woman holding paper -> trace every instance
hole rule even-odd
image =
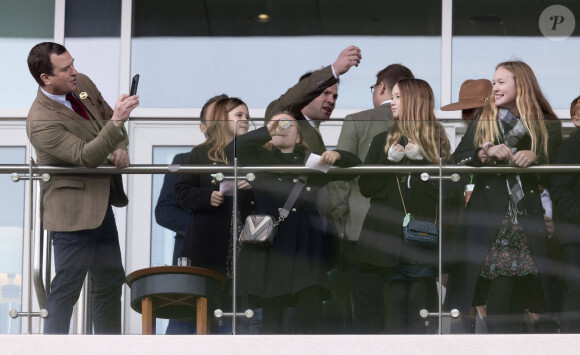
[[[205,268],[217,271],[230,278],[232,277],[232,235],[233,187],[230,179],[220,182],[216,180],[215,174],[183,174],[175,185],[176,197],[181,207],[192,210],[190,226],[185,238],[181,256],[190,258],[192,266]],[[207,141],[193,148],[186,161],[186,165],[226,165],[231,163],[226,157],[225,148],[236,136],[247,133],[249,125],[249,116],[248,109],[244,102],[236,98],[228,98],[217,101],[213,109],[209,125],[206,132]],[[251,209],[251,192],[249,183],[244,180],[239,180],[238,226],[241,226],[245,217]]]
[[[249,296],[251,305],[255,307],[262,307],[262,324],[264,333],[280,333],[285,309],[289,307],[295,308],[296,312],[289,331],[295,333],[314,333],[318,331],[317,326],[321,311],[321,301],[330,297],[327,273],[328,269],[329,241],[319,214],[316,209],[316,197],[319,189],[333,179],[347,180],[356,177],[352,175],[324,174],[317,173],[309,175],[286,219],[279,224],[272,247],[248,244],[243,244],[240,259],[240,282]],[[308,153],[307,148],[302,139],[300,130],[293,116],[287,113],[281,113],[273,116],[266,126],[238,137],[226,150],[233,151],[235,143],[238,160],[242,165],[293,165],[304,166],[306,161],[308,166],[321,170],[326,170],[330,164],[348,168],[361,163],[355,155],[344,151],[326,151],[320,156]],[[264,172],[256,174],[256,179],[253,185],[256,212],[279,218],[279,208],[283,207],[301,174]]]
[[[363,225],[355,254],[358,265],[363,272],[379,274],[388,284],[387,334],[420,334],[428,331],[419,313],[423,309],[437,309],[436,299],[435,266],[437,259],[437,239],[433,245],[427,245],[411,240],[403,241],[403,228],[413,219],[430,223],[436,230],[439,215],[438,204],[438,181],[421,179],[419,173],[402,174],[362,174],[359,181],[361,194],[372,199]],[[388,131],[379,134],[373,139],[364,164],[385,165],[428,165],[439,164],[440,158],[447,159],[450,155],[450,145],[442,125],[435,119],[433,93],[428,83],[419,79],[403,79],[393,86],[391,108],[395,121]],[[382,284],[373,286],[382,288]],[[375,299],[368,302],[377,303]]]

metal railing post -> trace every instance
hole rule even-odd
[[[237,251],[238,234],[237,231],[238,229],[237,210],[238,191],[237,184],[238,180],[237,171],[237,157],[234,156],[234,172],[233,176],[234,184],[233,193],[234,191],[233,202],[233,222],[232,231],[233,229],[232,238],[233,242],[232,253],[232,298],[232,313],[235,315],[237,312]],[[236,316],[232,316],[232,334],[236,336],[236,327],[237,321]]]
[[[443,288],[442,267],[442,244],[443,228],[442,230],[443,222],[442,216],[443,214],[443,168],[442,170],[443,162],[443,158],[440,158],[439,182],[438,207],[439,208],[438,221],[439,242],[438,249],[438,276],[439,280],[438,287],[438,311],[439,315],[438,320],[438,334],[441,335],[442,333],[442,292]]]
[[[34,158],[30,157],[29,162],[29,167],[28,176],[30,177],[28,186],[29,200],[29,226],[26,237],[29,243],[28,258],[29,262],[28,269],[29,273],[28,278],[28,300],[27,318],[28,324],[27,333],[32,335],[32,288],[33,282],[32,282],[34,273],[33,272],[33,266],[34,244],[33,239],[34,233],[33,229],[34,225],[34,217],[33,213],[34,209],[34,196],[32,167]]]
[[[77,302],[74,309],[73,333],[77,334],[92,334],[92,323],[91,280],[90,271],[86,277]]]

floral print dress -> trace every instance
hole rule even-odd
[[[510,207],[502,220],[498,234],[487,255],[480,271],[480,276],[487,279],[494,279],[500,276],[524,276],[530,274],[539,274],[534,263],[530,248],[527,240],[522,229],[514,215],[513,208]]]

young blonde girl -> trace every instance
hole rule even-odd
[[[487,330],[492,333],[520,333],[526,330],[521,315],[525,312],[542,313],[548,311],[550,305],[548,239],[538,183],[548,187],[549,181],[540,181],[536,174],[485,174],[474,174],[475,188],[456,230],[454,240],[457,259],[450,273],[447,304],[449,308],[458,308],[464,315],[472,305],[487,305]],[[472,165],[509,165],[523,168],[535,164],[548,163],[556,148],[561,142],[561,125],[541,91],[533,71],[526,63],[519,61],[508,61],[497,65],[493,80],[493,91],[479,118],[470,126],[455,154],[470,155]]]
[[[388,289],[387,332],[396,334],[409,333],[426,333],[425,323],[418,314],[421,309],[436,309],[435,263],[437,259],[437,249],[404,242],[402,236],[404,215],[409,212],[415,219],[437,223],[438,209],[438,183],[434,181],[422,181],[418,174],[413,174],[369,174],[361,175],[359,182],[362,195],[371,198],[371,205],[366,217],[357,246],[356,257],[362,271],[381,275],[389,285]],[[389,130],[376,136],[370,147],[364,164],[393,165],[424,165],[439,164],[440,159],[447,159],[450,155],[449,142],[441,125],[435,118],[433,93],[428,83],[419,79],[406,79],[398,82],[393,89],[393,99],[391,106],[395,121]]]

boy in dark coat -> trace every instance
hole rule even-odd
[[[560,309],[561,313],[560,324],[562,333],[580,333],[580,194],[580,174],[559,174],[552,177],[549,191],[552,198],[554,208],[555,238],[559,245],[563,263],[559,273],[563,283],[561,295]],[[580,130],[578,129],[563,142],[554,159],[554,164],[571,164],[576,165],[580,164]],[[570,112],[573,124],[580,128],[580,96],[572,102]]]

